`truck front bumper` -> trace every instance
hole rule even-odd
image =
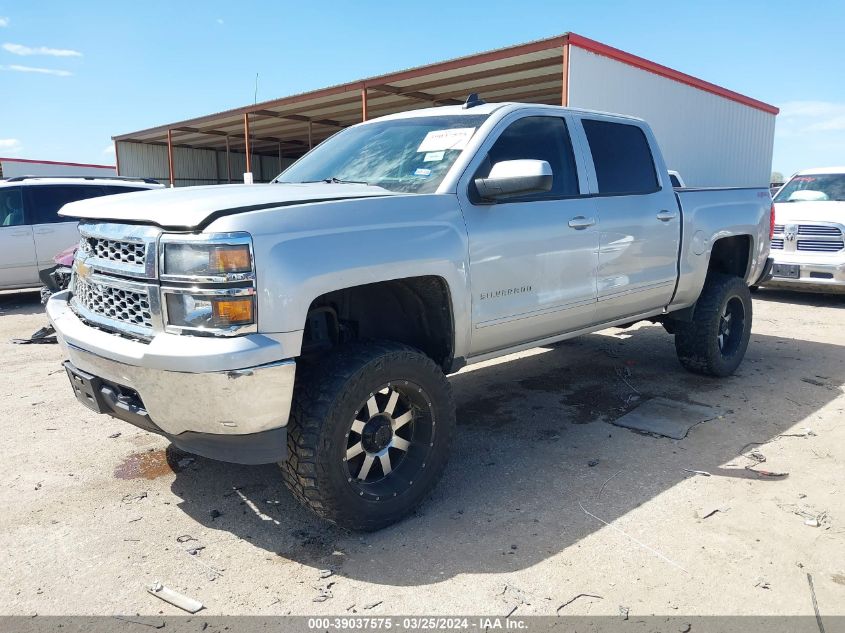
[[[150,343],[128,340],[86,325],[68,307],[68,292],[61,292],[51,298],[47,306],[48,315],[69,358],[65,366],[78,399],[85,405],[166,437],[182,449],[209,458],[238,463],[253,464],[277,462],[286,458],[286,427],[293,393],[295,362],[289,359],[267,361],[275,342],[261,335],[227,338],[201,338],[202,354],[210,371],[201,371],[189,351],[198,337],[178,335],[162,335],[172,347],[172,363],[168,363],[161,340]]]

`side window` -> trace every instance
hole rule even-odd
[[[73,221],[72,219],[58,216],[58,212],[65,204],[79,200],[102,196],[103,192],[101,187],[92,185],[40,185],[26,187],[25,197],[32,224],[42,224],[60,222]]]
[[[511,198],[510,202],[577,196],[579,192],[577,172],[571,141],[565,121],[561,118],[548,116],[532,116],[520,119],[509,125],[496,140],[474,178],[486,177],[494,164],[502,161],[522,159],[545,160],[551,165],[553,176],[552,188],[549,192],[518,198]]]
[[[25,224],[25,219],[21,191],[21,187],[2,187],[0,190],[0,227],[19,226]]]
[[[670,180],[673,188],[679,188],[682,186],[681,185],[680,181],[676,175],[672,174],[670,174]]]
[[[144,188],[125,186],[104,186],[102,188],[106,195],[111,195],[134,192],[141,191],[145,191],[148,189]]]
[[[584,119],[582,123],[586,134],[595,168],[600,194],[636,194],[651,193],[658,190],[658,183],[652,155],[645,134],[638,126],[595,120]]]

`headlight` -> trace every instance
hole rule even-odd
[[[180,292],[164,291],[168,326],[180,329],[221,331],[230,330],[238,330],[255,323],[254,289],[240,289],[228,291]]]
[[[222,336],[238,335],[257,331],[256,316],[256,285],[251,236],[247,233],[183,234],[165,234],[160,238],[158,263],[161,282],[161,301],[165,330],[171,333]]]
[[[206,278],[211,277],[227,277],[241,273],[252,273],[252,260],[249,243],[237,244],[182,243],[164,243],[163,274],[169,276]]]

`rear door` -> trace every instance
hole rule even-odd
[[[649,128],[639,122],[589,115],[581,119],[581,129],[592,160],[593,192],[600,229],[597,278],[597,316],[599,323],[643,313],[668,304],[673,294],[676,282],[681,223],[679,208],[659,152],[650,149],[657,146]]]
[[[468,230],[472,307],[471,355],[478,355],[588,326],[594,321],[596,299],[595,270],[597,261],[598,233],[595,223],[594,200],[582,194],[588,190],[581,151],[573,149],[567,116],[538,108],[531,111],[525,110],[505,118],[490,135],[460,181],[458,193]],[[474,179],[486,176],[494,163],[518,159],[533,159],[548,161],[553,171],[552,191],[504,200],[491,204],[479,200],[474,188]]]
[[[0,187],[0,288],[12,288],[40,285],[36,263],[36,254],[32,228],[29,224],[23,203],[22,186]]]
[[[34,185],[25,187],[25,204],[31,218],[38,265],[38,270],[53,267],[53,257],[60,252],[77,243],[79,239],[76,219],[61,217],[57,213],[65,204],[75,201],[104,195],[103,188],[97,185],[68,184],[64,185]]]

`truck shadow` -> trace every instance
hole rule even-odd
[[[31,315],[45,312],[45,308],[40,302],[40,290],[14,290],[12,291],[0,291],[0,317],[7,314],[24,315]]]
[[[845,308],[845,293],[827,293],[801,292],[787,289],[763,287],[756,292],[753,297],[755,301],[773,302],[797,305],[803,305],[811,307],[822,307]]]
[[[427,584],[463,573],[501,573],[527,568],[563,551],[602,528],[601,521],[611,522],[694,475],[682,469],[710,471],[715,476],[752,477],[748,484],[768,491],[783,479],[760,478],[744,468],[752,462],[740,456],[749,444],[769,442],[837,397],[845,380],[845,355],[841,346],[755,333],[745,361],[736,376],[721,381],[688,374],[677,363],[671,338],[658,326],[645,326],[634,331],[614,330],[469,368],[451,378],[458,405],[458,425],[450,465],[435,492],[413,517],[375,534],[354,534],[323,524],[298,505],[282,486],[276,467],[240,467],[199,459],[196,469],[178,473],[172,485],[181,509],[207,528],[231,533],[256,545],[262,560],[268,553],[318,569],[331,568],[336,575],[381,584],[408,586]],[[639,434],[608,424],[641,401],[655,396],[716,406],[723,417],[694,427],[683,441]],[[211,508],[223,514],[213,519]]]

